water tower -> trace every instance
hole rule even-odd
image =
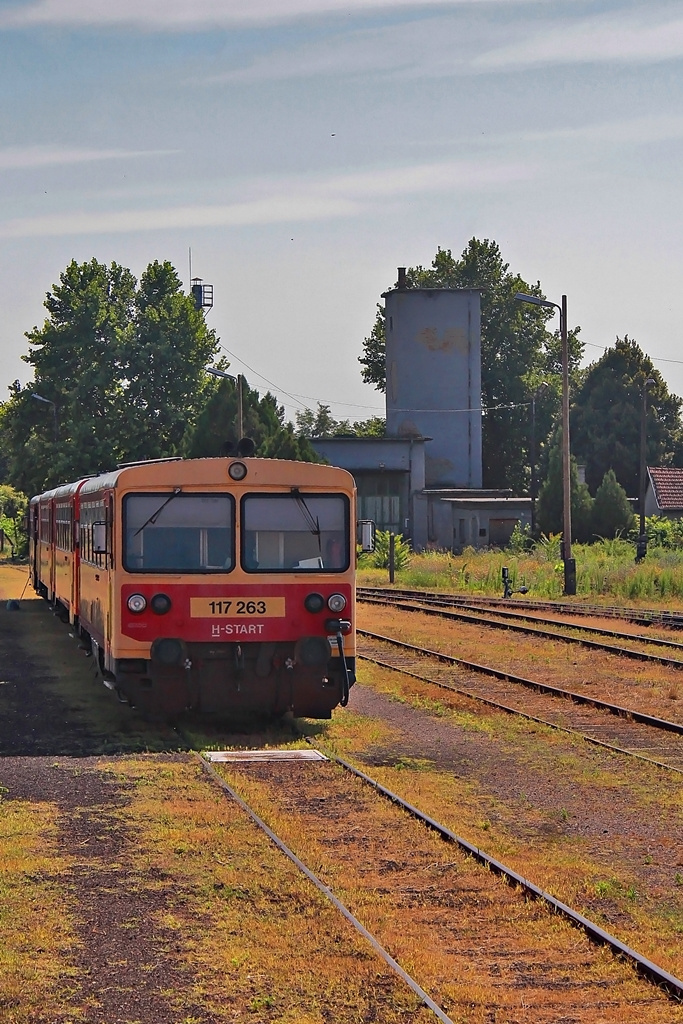
[[[387,435],[395,437],[427,437],[425,471],[427,488],[482,488],[480,296],[478,289],[406,288],[405,268],[400,268],[397,288],[384,294],[386,323],[386,397]]]

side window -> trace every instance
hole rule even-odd
[[[68,551],[72,550],[73,546],[73,510],[70,503],[62,503],[56,506],[56,546],[63,550]]]

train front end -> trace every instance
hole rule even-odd
[[[151,716],[172,717],[188,709],[229,716],[233,713],[330,717],[333,707],[345,703],[355,676],[355,500],[353,480],[347,472],[330,467],[261,459],[214,459],[182,462],[120,476],[116,494],[117,546],[120,552],[112,579],[112,638],[106,667],[119,693]]]

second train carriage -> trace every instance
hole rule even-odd
[[[33,586],[79,629],[97,657],[105,680],[124,698],[151,715],[173,716],[189,708],[204,712],[257,712],[329,718],[332,708],[346,700],[355,676],[355,487],[350,473],[333,467],[281,460],[224,459],[166,460],[122,467],[113,472],[60,487],[33,498],[30,505],[30,544]]]

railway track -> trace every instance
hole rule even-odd
[[[641,1024],[653,1021],[683,1020],[683,1011],[664,1002],[683,999],[683,982],[572,908],[438,822],[348,762],[332,754],[308,749],[317,760],[238,761],[227,765],[230,782],[216,769],[216,762],[230,759],[234,752],[215,752],[200,759],[206,772],[333,903],[412,990],[419,1002],[444,1024],[468,1018],[480,1004],[471,1000],[474,992],[489,1013],[508,1015],[522,995],[526,1022],[568,1019],[577,1022],[636,1020]],[[627,964],[655,985],[635,995]],[[560,915],[584,934],[580,936],[552,926],[552,915]],[[617,960],[607,970],[595,944],[610,948]],[[381,811],[372,793],[381,796],[393,806]],[[314,874],[306,861],[321,865]],[[264,818],[281,823],[277,831]],[[610,998],[606,1004],[604,987],[609,986]]]
[[[358,654],[363,659],[453,692],[466,699],[576,735],[588,742],[609,748],[615,752],[639,758],[662,768],[683,772],[683,724],[663,719],[586,695],[407,643],[394,638],[359,629],[358,636],[364,638]],[[424,675],[425,661],[437,666],[430,676]],[[453,670],[457,670],[457,678],[453,679]]]
[[[569,614],[576,617],[611,618],[647,626],[656,624],[668,629],[683,629],[683,612],[671,612],[660,609],[629,609],[622,606],[592,605],[558,601],[524,600],[517,597],[513,600],[481,595],[447,594],[431,593],[426,591],[395,588],[376,588],[358,587],[358,596],[362,599],[366,596],[375,596],[392,595],[400,599],[428,599],[448,603],[452,606],[467,606],[477,609],[497,608],[509,610],[511,607],[528,612],[550,612],[554,614]]]
[[[371,593],[360,590],[358,600],[373,605],[388,606],[402,611],[415,612],[470,624],[519,632],[527,635],[564,642],[644,662],[663,665],[679,670],[683,670],[683,644],[670,640],[623,632],[565,621],[543,619],[523,613],[492,608],[487,616],[473,606],[458,603],[456,611],[450,598],[442,598],[438,595],[414,596],[404,600],[396,600],[393,592]],[[591,639],[584,635],[577,636],[563,630],[608,637],[628,643],[655,645],[665,648],[677,650],[680,654],[679,658],[643,651],[637,648]],[[556,628],[541,628],[549,625]]]

